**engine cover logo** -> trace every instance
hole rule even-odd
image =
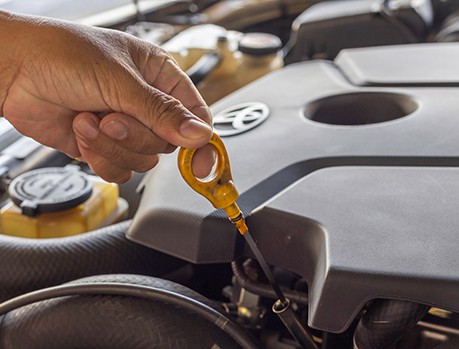
[[[215,132],[222,137],[240,134],[256,127],[268,118],[270,111],[267,105],[257,102],[251,102],[249,103],[240,104],[226,109],[215,115],[213,123]]]

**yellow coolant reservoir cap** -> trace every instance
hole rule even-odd
[[[9,189],[9,194],[13,202],[22,210],[22,214],[32,217],[45,213],[53,213],[71,209],[83,203],[90,198],[93,190],[93,185],[88,175],[82,172],[78,166],[69,165],[62,168],[43,168],[27,172],[17,177],[10,183]]]

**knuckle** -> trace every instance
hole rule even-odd
[[[176,149],[178,147],[172,144],[168,143],[163,152],[163,153],[168,154],[170,154],[173,153]]]
[[[133,174],[133,172],[129,170],[125,170],[127,171],[123,171],[123,173],[118,175],[114,182],[119,183],[125,183],[131,179]]]
[[[96,157],[91,159],[87,162],[93,172],[102,177],[102,175],[106,173],[108,168],[110,167],[107,160],[101,157]]]
[[[136,142],[134,150],[141,154],[150,155],[155,155],[160,152],[158,150],[163,148],[165,141],[158,136],[151,132],[149,132],[140,137],[136,141],[131,142],[132,145],[135,142]]]
[[[105,174],[103,177],[101,174],[101,179],[102,177],[105,181],[113,183],[117,183],[122,184],[120,183],[125,183],[130,180],[130,179],[132,176],[132,172],[130,171],[126,171],[125,173],[115,174],[111,173]]]
[[[124,149],[119,146],[120,145],[114,144],[113,146],[107,147],[102,155],[108,159],[112,159],[115,161],[121,161],[126,158]]]
[[[145,161],[143,161],[139,162],[136,166],[134,166],[133,170],[137,172],[143,173],[148,171],[155,167],[158,164],[159,160],[159,156],[157,155],[152,155],[154,156],[150,156],[146,157]]]
[[[145,61],[152,60],[154,61],[157,66],[158,66],[160,70],[164,64],[169,61],[173,63],[174,65],[178,65],[177,64],[175,60],[169,52],[168,52],[163,48],[159,46],[149,43],[147,43],[147,46],[143,46],[141,49],[142,51],[145,56]]]
[[[108,182],[117,183],[124,183],[128,181],[132,176],[132,171],[128,170],[122,170],[114,166],[110,166],[105,168],[105,169],[98,172],[94,172],[101,177],[103,179]]]
[[[131,178],[132,174],[130,170],[122,169],[118,167],[112,163],[108,160],[100,156],[98,156],[91,160],[88,164],[95,174],[96,174],[106,181],[109,182],[119,183],[123,183],[127,181]]]
[[[169,153],[173,151],[176,147],[170,144],[166,141],[158,136],[154,135],[155,136],[146,137],[140,140],[135,150],[139,153],[145,155],[156,155],[162,153]]]
[[[166,53],[167,55],[164,59],[162,66],[166,68],[164,69],[170,68],[168,69],[174,70],[177,74],[179,76],[182,78],[185,77],[189,80],[188,76],[180,67],[176,60],[170,54]]]
[[[164,62],[170,60],[170,61],[175,63],[175,61],[172,57],[172,55],[163,48],[159,46],[155,45],[152,45],[150,51],[150,55],[156,57]]]
[[[161,124],[170,124],[173,119],[179,116],[182,116],[185,112],[184,108],[178,100],[171,96],[167,95],[163,93],[158,93],[156,98],[151,99],[152,106],[151,106],[154,117],[156,123]]]

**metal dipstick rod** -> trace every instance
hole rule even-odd
[[[283,306],[287,306],[288,302],[282,291],[279,286],[274,277],[270,269],[257,246],[250,233],[248,231],[243,235],[246,241],[254,254],[256,259],[261,267],[264,273],[272,287],[275,292],[278,299]]]
[[[262,254],[252,237],[246,224],[245,218],[236,202],[239,195],[237,190],[233,182],[229,160],[226,149],[222,141],[218,135],[214,133],[213,137],[209,142],[214,148],[216,155],[216,163],[213,173],[206,179],[200,180],[194,174],[192,168],[192,159],[197,149],[181,148],[178,155],[178,165],[181,175],[191,188],[208,199],[215,208],[224,210],[230,220],[236,227],[240,234],[243,235],[274,291],[278,299],[273,306],[273,312],[277,314],[291,334],[304,349],[317,349],[316,345],[309,334],[301,323],[296,314],[292,309],[290,305],[290,301],[284,295]]]

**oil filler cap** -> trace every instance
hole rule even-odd
[[[85,202],[92,195],[92,183],[89,178],[78,166],[69,165],[65,167],[55,168],[43,168],[27,172],[17,177],[10,183],[9,190],[9,194],[14,203],[21,208],[24,215],[31,216],[35,216],[42,213],[51,213],[71,209]]]

